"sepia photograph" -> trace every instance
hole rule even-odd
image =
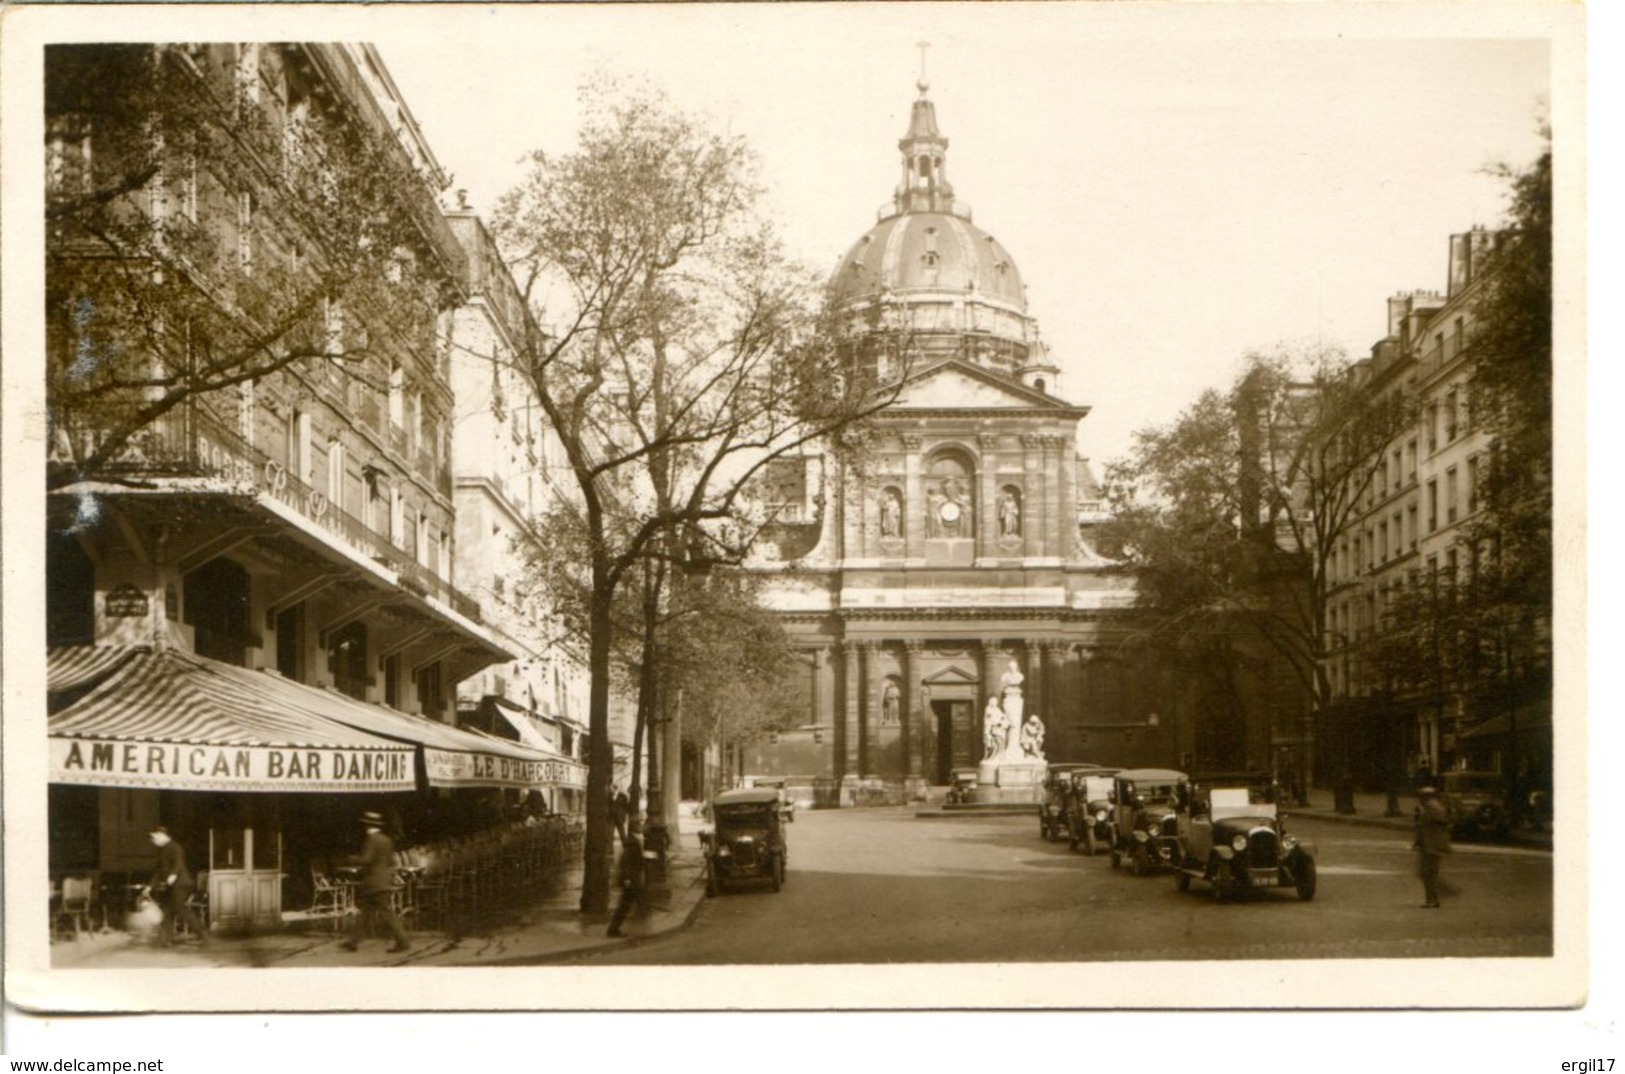
[[[1585,624],[1585,11],[1530,4],[769,4],[20,6],[4,13],[4,542],[5,946],[7,1002],[32,1016],[157,1011],[1573,1010],[1587,1003],[1592,935]]]

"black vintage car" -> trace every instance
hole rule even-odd
[[[1165,769],[1128,769],[1115,773],[1110,799],[1111,814],[1108,820],[1112,867],[1117,868],[1126,858],[1133,875],[1140,876],[1149,872],[1173,867],[1177,843],[1175,804],[1177,789],[1187,778],[1183,772]]]
[[[1179,788],[1177,883],[1180,891],[1188,891],[1193,878],[1207,881],[1215,898],[1278,887],[1294,888],[1300,899],[1308,902],[1317,891],[1314,844],[1299,840],[1285,830],[1285,817],[1278,812],[1279,789],[1267,773],[1239,773],[1196,777]]]
[[[1058,841],[1068,832],[1067,815],[1067,801],[1071,791],[1073,772],[1091,770],[1098,766],[1079,763],[1055,762],[1048,765],[1044,787],[1044,797],[1038,807],[1040,837],[1047,841]]]
[[[1066,800],[1066,818],[1070,847],[1093,856],[1098,850],[1111,846],[1111,825],[1112,807],[1110,799],[1116,769],[1091,767],[1072,771],[1070,775],[1070,786]]]
[[[708,894],[718,896],[733,882],[746,879],[766,879],[775,893],[786,880],[787,847],[784,835],[780,795],[778,789],[762,788],[731,791],[716,796],[712,803],[711,816],[715,828],[699,833],[706,859]]]
[[[1451,771],[1436,777],[1435,784],[1450,815],[1452,835],[1459,838],[1482,838],[1504,841],[1510,833],[1512,826],[1509,812],[1506,807],[1506,778],[1498,773],[1475,771]]]

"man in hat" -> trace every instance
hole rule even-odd
[[[1415,817],[1416,833],[1413,848],[1420,852],[1419,872],[1424,886],[1425,900],[1422,908],[1439,908],[1440,867],[1442,856],[1450,851],[1450,812],[1438,796],[1437,789],[1430,785],[1418,789],[1419,802]]]
[[[172,838],[164,825],[153,828],[149,836],[157,851],[156,863],[147,889],[166,910],[164,920],[157,933],[157,944],[167,947],[173,942],[178,924],[184,924],[205,946],[209,941],[207,930],[196,916],[190,904],[194,884],[182,846]]]
[[[378,812],[364,812],[360,819],[366,833],[363,851],[356,861],[360,869],[359,893],[360,909],[348,938],[341,943],[344,948],[353,952],[368,934],[372,921],[381,922],[395,940],[389,951],[393,953],[407,951],[410,946],[403,924],[391,905],[392,895],[398,881],[394,857],[394,843],[384,830],[384,819]]]

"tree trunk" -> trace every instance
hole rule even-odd
[[[600,914],[608,913],[611,878],[612,826],[608,809],[613,769],[613,748],[609,738],[609,708],[610,662],[613,633],[611,610],[613,591],[606,564],[594,563],[593,590],[590,617],[589,670],[590,674],[589,713],[589,740],[583,885],[580,906],[583,913]]]

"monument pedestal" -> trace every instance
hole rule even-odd
[[[974,793],[974,801],[979,804],[1040,804],[1043,800],[1047,763],[1040,759],[1001,759],[984,760],[978,767],[978,783]]]

